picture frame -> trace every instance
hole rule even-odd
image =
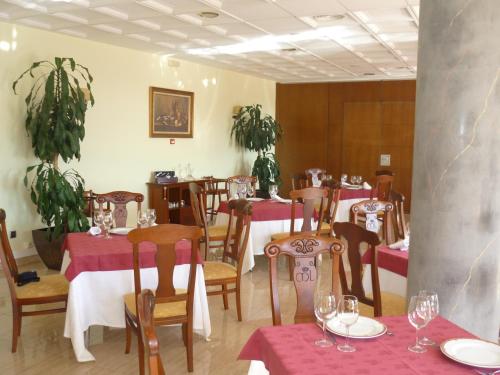
[[[194,96],[193,92],[184,91],[155,87],[149,87],[149,128],[150,137],[177,138],[193,138],[193,118]]]

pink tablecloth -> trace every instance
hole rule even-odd
[[[264,201],[252,202],[252,221],[263,221],[286,220],[291,220],[291,204],[280,203],[275,201],[269,200],[262,200]],[[219,206],[218,212],[229,214],[228,204],[227,201],[222,201]],[[296,210],[296,218],[303,218],[303,214],[302,205],[298,203]]]
[[[369,199],[372,190],[360,189],[350,189],[342,188],[341,191],[340,196],[340,200],[361,199]]]
[[[474,373],[470,367],[453,362],[444,356],[438,347],[428,347],[426,353],[420,354],[409,352],[406,348],[415,341],[415,330],[408,322],[406,316],[398,317],[384,317],[379,319],[395,334],[391,336],[385,335],[379,338],[370,340],[353,340],[357,351],[353,353],[343,353],[338,351],[335,346],[328,348],[319,348],[314,345],[314,341],[320,338],[322,334],[320,329],[315,324],[302,324],[260,328],[251,337],[240,353],[239,359],[263,361],[271,375],[292,375],[296,374],[319,375],[330,375],[375,374],[386,375],[390,374],[407,375],[423,374],[428,375],[452,375],[466,374],[470,375]],[[474,337],[470,334],[444,318],[438,317],[424,330],[426,335],[439,343],[449,338],[466,337]],[[336,338],[340,343],[344,338]]]
[[[82,272],[95,271],[109,271],[133,269],[132,245],[128,240],[126,236],[115,235],[110,239],[105,239],[102,237],[94,237],[86,233],[71,233],[67,235],[63,248],[68,251],[71,261],[65,273],[66,278],[71,281]],[[140,267],[145,268],[156,267],[155,263],[156,246],[152,243],[145,242],[140,245]],[[187,241],[179,241],[176,246],[176,265],[190,264],[191,248],[191,244]],[[198,263],[202,265],[202,259],[198,253]]]
[[[378,259],[378,267],[382,268],[407,278],[408,266],[408,252],[406,251],[395,250],[391,249],[388,246],[382,245],[377,248]],[[372,251],[367,251],[362,258],[362,264],[370,264],[372,259]]]

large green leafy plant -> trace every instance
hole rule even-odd
[[[88,107],[88,100],[93,106],[94,100],[91,90],[92,77],[87,68],[77,63],[71,58],[62,58],[56,57],[53,63],[49,61],[34,62],[31,67],[22,73],[13,84],[14,94],[20,79],[31,77],[34,82],[25,100],[26,106],[26,117],[25,126],[28,134],[31,138],[34,154],[42,161],[37,165],[28,167],[23,183],[30,186],[32,202],[36,205],[43,222],[49,227],[48,233],[49,239],[55,239],[65,232],[76,232],[88,229],[88,222],[83,212],[86,203],[83,198],[84,180],[74,169],[61,172],[58,166],[59,155],[65,163],[75,158],[80,160],[80,143],[85,137],[85,114]],[[81,87],[86,87],[86,94]]]
[[[235,120],[231,130],[231,135],[235,140],[238,145],[251,151],[256,151],[258,155],[254,163],[252,170],[252,175],[257,177],[259,181],[259,186],[261,190],[267,191],[270,184],[278,184],[281,182],[280,177],[280,168],[274,153],[270,152],[271,148],[280,140],[283,133],[281,126],[273,117],[267,114],[263,115],[261,104],[246,106],[241,108]]]

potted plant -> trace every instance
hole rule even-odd
[[[58,166],[59,155],[65,163],[75,158],[80,160],[80,142],[84,139],[85,133],[84,123],[88,102],[93,106],[94,100],[90,85],[93,79],[87,68],[77,63],[71,58],[62,58],[56,57],[53,63],[48,61],[40,61],[33,63],[31,67],[21,74],[13,84],[13,90],[15,94],[18,82],[29,75],[35,81],[25,99],[26,107],[26,117],[25,126],[28,134],[31,138],[34,155],[41,160],[39,164],[28,167],[24,179],[25,186],[30,187],[31,199],[36,206],[43,222],[48,228],[33,231],[33,241],[40,256],[49,269],[60,269],[62,261],[62,253],[61,248],[65,233],[88,230],[88,221],[83,212],[86,203],[83,196],[84,188],[84,179],[73,169],[62,172]],[[87,89],[82,89],[82,81]]]
[[[272,184],[280,184],[280,168],[274,153],[270,152],[271,148],[280,140],[283,133],[281,126],[271,115],[262,115],[262,106],[259,104],[242,107],[236,117],[231,130],[231,135],[239,146],[258,153],[252,169],[252,175],[257,177],[259,182],[259,187],[258,196],[268,197],[268,187]]]

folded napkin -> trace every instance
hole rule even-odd
[[[408,251],[409,247],[409,237],[406,237],[405,239],[398,241],[388,246],[390,248],[395,250]]]
[[[265,200],[262,198],[252,197],[248,197],[250,198],[247,198],[247,201],[253,202],[257,202]]]
[[[100,227],[94,226],[95,227],[91,227],[88,231],[89,234],[93,236],[97,236],[97,235],[101,234],[101,230]]]
[[[291,204],[292,202],[292,200],[290,199],[284,199],[280,197],[277,195],[271,199],[274,201],[278,201],[276,202],[287,204]]]
[[[347,182],[343,182],[342,184],[342,188],[343,187],[350,189],[361,189],[362,187],[361,185],[357,185],[348,183]]]
[[[367,190],[371,190],[372,188],[370,184],[368,184],[365,180],[362,185],[363,189]]]

